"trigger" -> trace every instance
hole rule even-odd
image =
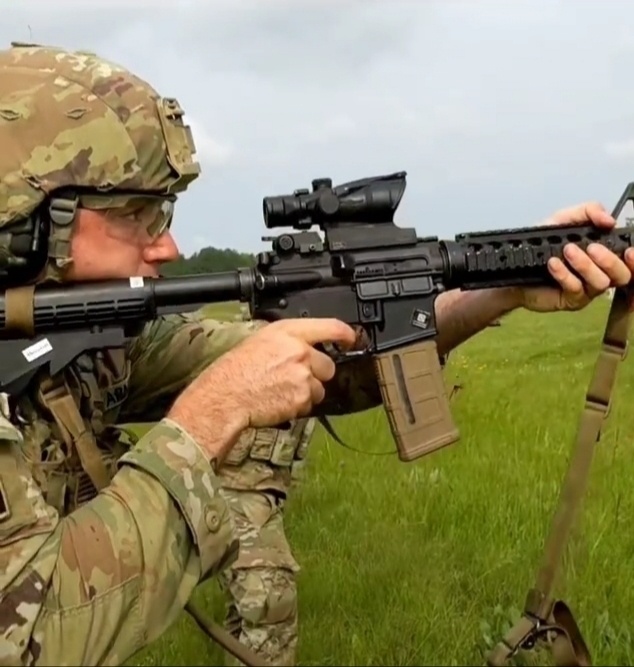
[[[328,342],[322,344],[323,350],[326,354],[332,358],[335,363],[342,363],[367,356],[369,353],[368,349],[348,351],[342,351],[333,343]]]

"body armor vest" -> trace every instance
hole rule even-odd
[[[48,502],[64,516],[93,498],[100,488],[108,485],[116,471],[116,462],[135,440],[125,430],[115,426],[123,402],[127,395],[130,372],[130,363],[124,350],[105,350],[81,356],[53,379],[47,376],[41,377],[34,381],[28,391],[17,399],[12,407],[12,419],[24,434],[23,449],[33,475]],[[128,435],[130,442],[124,443],[123,435]]]

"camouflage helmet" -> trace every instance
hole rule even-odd
[[[176,100],[162,97],[144,81],[122,67],[90,53],[68,51],[60,48],[13,42],[10,48],[0,52],[0,235],[9,224],[27,217],[45,201],[53,201],[60,190],[105,196],[172,195],[184,191],[200,172],[199,164],[193,160],[195,150],[190,128],[183,123],[183,112]],[[67,206],[52,217],[50,256],[59,267],[68,262],[70,230],[74,213]]]

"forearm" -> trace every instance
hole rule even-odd
[[[0,555],[10,558],[11,570],[1,577],[0,636],[11,637],[11,664],[120,664],[155,639],[175,620],[202,577],[225,566],[234,553],[233,530],[227,507],[218,490],[220,485],[198,445],[167,421],[148,431],[135,450],[123,457],[112,483],[92,501],[62,520],[50,514],[49,524],[39,527],[25,526],[23,534],[0,546]],[[40,496],[34,514],[41,516],[47,508]],[[12,627],[3,627],[2,619]]]
[[[209,365],[255,332],[257,328],[266,323],[218,321],[198,313],[185,316],[174,315],[157,319],[145,328],[143,334],[136,339],[130,350],[131,366],[129,393],[120,417],[122,422],[142,422],[157,421],[167,413],[176,397]]]
[[[452,290],[440,295],[436,301],[436,311],[437,345],[439,355],[443,356],[485,328],[494,320],[506,314],[519,307],[521,302],[518,289],[510,288],[468,291]]]

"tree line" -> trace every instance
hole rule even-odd
[[[167,276],[178,276],[204,273],[230,271],[241,267],[252,266],[255,261],[255,255],[248,253],[241,253],[231,249],[220,249],[212,247],[206,247],[188,257],[180,255],[178,260],[162,266],[160,271]]]

